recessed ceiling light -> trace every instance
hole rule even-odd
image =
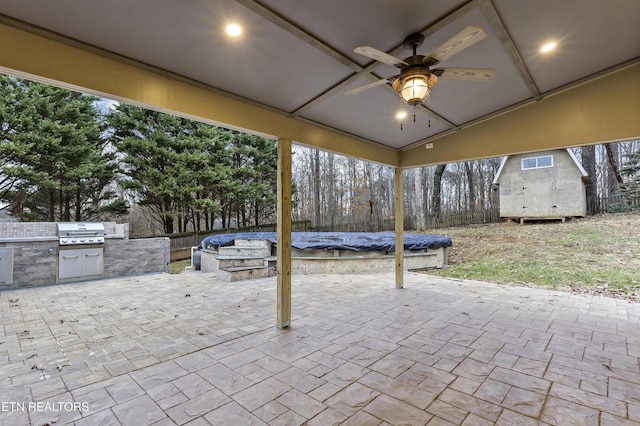
[[[540,52],[545,53],[547,53],[555,49],[557,45],[557,43],[552,41],[545,44],[541,47]]]
[[[242,33],[242,28],[239,24],[233,23],[229,23],[225,28],[226,33],[231,36],[233,37],[237,37],[241,35]]]
[[[407,113],[405,111],[401,111],[397,113],[396,116],[397,119],[401,120],[407,117]]]

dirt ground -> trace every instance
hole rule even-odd
[[[436,234],[449,235],[454,243],[449,252],[449,268],[435,273],[441,276],[476,279],[499,283],[551,288],[585,294],[599,295],[640,302],[640,211],[623,213],[605,214],[567,220],[527,222],[523,225],[513,222],[434,230]]]

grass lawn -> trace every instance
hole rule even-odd
[[[567,221],[527,222],[523,225],[509,223],[434,230],[432,233],[451,236],[454,245],[449,250],[449,268],[427,272],[447,277],[480,280],[498,283],[537,286],[619,297],[640,301],[640,212],[605,214]]]
[[[191,265],[191,261],[190,259],[186,259],[186,260],[175,261],[170,263],[170,273],[173,274],[178,274],[184,271],[186,267]]]

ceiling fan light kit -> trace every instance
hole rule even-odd
[[[430,73],[423,67],[406,72],[403,72],[400,77],[394,80],[392,84],[393,88],[398,91],[400,96],[404,103],[411,106],[416,106],[428,99],[432,87],[437,83],[438,79],[435,75]]]

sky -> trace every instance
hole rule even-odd
[[[100,110],[100,112],[104,113],[116,107],[119,103],[118,101],[113,100],[106,98],[100,98],[99,100],[95,102],[95,106]]]

